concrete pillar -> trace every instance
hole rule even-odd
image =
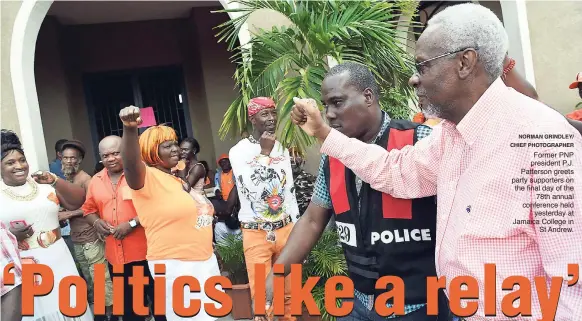
[[[26,151],[27,158],[31,171],[42,170],[48,170],[48,161],[35,82],[34,67],[34,59],[37,37],[42,23],[53,1],[24,1],[17,15],[14,25],[12,35],[10,57],[10,67],[17,113],[20,127],[20,137]]]

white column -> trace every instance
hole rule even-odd
[[[535,89],[535,79],[532,55],[530,39],[526,5],[525,0],[500,0],[502,10],[504,25],[509,37],[509,56],[516,60],[516,69]]]
[[[14,22],[11,42],[10,61],[11,75],[20,131],[21,140],[31,171],[42,170],[48,170],[48,161],[35,82],[34,67],[34,59],[36,42],[41,25],[53,1],[24,0]]]
[[[247,44],[251,39],[251,37],[247,22],[245,22],[241,27],[238,35],[240,43],[243,46]],[[229,0],[219,0],[225,9],[238,9],[242,7],[239,3],[233,2]],[[242,15],[242,13],[238,12],[228,12],[229,18],[234,19]]]

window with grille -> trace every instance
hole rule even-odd
[[[158,124],[165,124],[175,129],[180,140],[192,135],[192,131],[188,108],[182,71],[180,67],[173,67],[153,68],[115,72],[84,74],[85,90],[89,111],[91,128],[95,145],[103,138],[109,135],[116,135],[121,136],[123,127],[118,114],[122,108],[131,105],[142,107],[153,107],[155,117]]]

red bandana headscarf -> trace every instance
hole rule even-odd
[[[248,107],[248,116],[250,117],[254,115],[260,111],[267,108],[276,108],[275,103],[271,98],[265,97],[257,97],[250,100],[247,107]]]

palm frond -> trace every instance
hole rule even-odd
[[[228,49],[233,49],[235,47],[239,33],[242,27],[252,13],[260,9],[270,9],[279,12],[287,17],[293,13],[294,1],[290,0],[278,0],[274,1],[256,0],[235,0],[229,2],[232,4],[238,4],[239,8],[233,9],[226,9],[214,11],[214,12],[227,13],[239,13],[238,17],[230,20],[219,25],[214,29],[221,29],[217,34],[218,42],[226,41],[229,45]]]
[[[220,138],[223,139],[227,136],[229,132],[235,136],[242,133],[242,131],[246,130],[248,126],[247,107],[248,102],[253,94],[252,86],[250,86],[251,72],[247,65],[242,62],[235,71],[235,73],[233,77],[235,81],[235,87],[237,87],[240,95],[232,102],[225,113],[224,118],[218,133]]]
[[[325,308],[325,285],[326,281],[335,276],[347,276],[347,266],[342,248],[340,244],[338,235],[336,229],[331,229],[324,232],[308,256],[303,266],[303,274],[305,279],[310,276],[317,276],[321,277],[320,281],[314,288],[312,292],[315,301],[321,313],[323,320],[330,321],[335,321],[335,317],[328,314]],[[341,304],[341,299],[337,299],[335,304],[339,307]]]
[[[315,143],[315,139],[307,135],[290,121],[290,113],[294,104],[293,97],[318,97],[320,94],[320,89],[326,70],[324,64],[316,65],[308,66],[304,69],[299,70],[299,75],[284,79],[277,88],[277,96],[280,102],[279,106],[279,124],[283,124],[283,128],[281,132],[280,139],[281,143],[285,146],[292,147],[298,147],[301,151]],[[318,106],[322,109],[321,105]]]
[[[274,27],[270,32],[263,33],[255,37],[251,42],[252,52],[250,64],[251,68],[252,80],[251,86],[255,90],[257,95],[264,96],[272,96],[275,92],[280,83],[285,77],[288,71],[306,64],[301,53],[297,47],[297,35],[295,30],[291,28],[278,28]]]
[[[245,261],[244,254],[242,237],[239,235],[230,234],[221,242],[217,243],[216,250],[223,264],[225,271],[229,273],[231,280],[234,284],[244,284],[248,283],[248,278]]]
[[[298,147],[303,150],[316,142],[291,123],[289,115],[293,105],[293,97],[310,97],[319,102],[323,77],[328,69],[326,57],[330,56],[339,62],[353,61],[365,64],[372,70],[381,89],[381,107],[397,118],[408,118],[408,102],[414,95],[407,83],[414,70],[412,59],[402,44],[401,30],[407,30],[412,22],[408,17],[416,11],[416,0],[400,0],[393,2],[375,0],[357,1],[323,0],[316,1],[304,0],[283,0],[277,1],[255,0],[236,0],[240,7],[220,12],[237,12],[238,17],[218,26],[220,41],[230,41],[229,48],[235,52],[231,59],[238,66],[234,77],[240,96],[229,106],[219,133],[223,139],[229,131],[235,134],[247,129],[246,103],[254,96],[271,96],[278,102],[279,114],[279,139],[285,147]],[[279,12],[291,21],[291,27],[275,27],[269,30],[258,30],[250,42],[235,48],[234,44],[240,28],[252,13],[262,9],[269,9]]]

